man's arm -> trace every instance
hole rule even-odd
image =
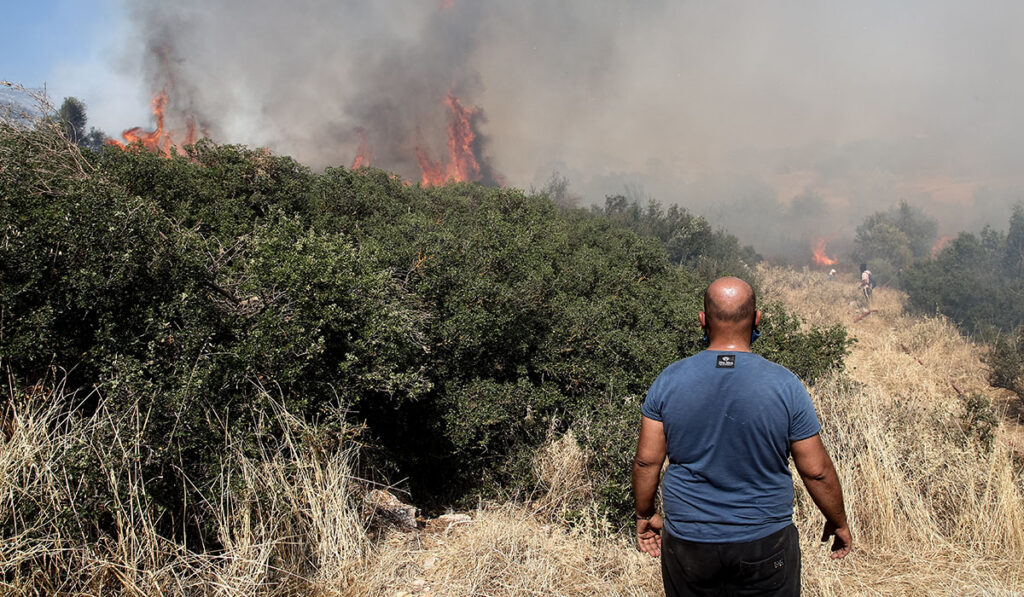
[[[832,558],[844,558],[849,552],[852,545],[852,538],[845,512],[841,486],[833,464],[818,434],[802,440],[791,442],[791,450],[794,462],[814,502],[826,519],[822,541],[827,541],[830,536],[835,536],[832,548]]]
[[[637,520],[638,545],[641,550],[655,557],[660,555],[660,533],[663,523],[656,511],[655,497],[661,470],[667,451],[663,423],[644,416],[632,469],[632,482]]]

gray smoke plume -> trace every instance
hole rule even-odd
[[[619,0],[522,0],[356,1],[180,0],[160,4],[134,3],[130,7],[154,92],[170,84],[169,108],[180,120],[187,112],[217,141],[268,147],[316,167],[352,164],[364,130],[374,165],[418,182],[417,147],[436,160],[446,159],[448,113],[443,100],[449,92],[482,111],[476,126],[488,142],[477,154],[512,186],[541,186],[558,170],[589,203],[602,203],[605,195],[623,193],[678,204],[705,215],[768,254],[808,255],[811,239],[823,236],[840,248],[867,214],[906,201],[939,218],[942,234],[1005,222],[1011,202],[1024,197],[1024,137],[1022,133],[1024,36],[1018,35],[1024,4],[1003,0],[976,5],[948,0],[838,3],[774,2],[627,2]]]

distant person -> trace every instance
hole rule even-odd
[[[829,271],[828,276],[829,281],[835,280],[834,279],[834,278],[837,272],[837,270],[833,268]]]
[[[704,309],[697,316],[710,342],[709,349],[669,365],[653,382],[642,408],[642,423],[632,475],[639,549],[655,557],[660,555],[665,592],[669,597],[695,595],[799,595],[801,559],[797,530],[792,521],[794,494],[788,461],[791,454],[810,496],[825,517],[822,542],[833,536],[832,558],[844,558],[851,550],[852,538],[844,508],[841,486],[831,460],[819,436],[820,425],[808,393],[796,376],[785,368],[750,352],[761,318],[752,288],[740,279],[728,277],[715,280],[704,293]],[[655,497],[665,456],[669,461],[662,483],[664,518],[656,512]]]
[[[865,268],[861,274],[861,282],[860,286],[862,293],[866,299],[870,302],[874,286],[874,279],[870,270]]]

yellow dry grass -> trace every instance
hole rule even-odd
[[[1005,392],[989,387],[980,357],[983,349],[966,339],[944,318],[906,315],[902,293],[885,288],[875,289],[870,307],[877,310],[855,322],[864,309],[854,277],[839,277],[831,282],[821,273],[762,268],[759,272],[765,294],[781,301],[809,322],[818,325],[843,324],[856,342],[848,359],[845,378],[828,380],[811,389],[825,429],[823,433],[841,477],[857,544],[855,553],[839,564],[815,558],[805,549],[805,587],[810,595],[1011,595],[1024,593],[1024,480],[1014,464],[1014,447],[1021,430],[1014,419],[1005,416],[988,451],[971,427],[964,397],[977,392],[1006,400]],[[805,542],[812,540],[816,516],[807,507],[797,520]]]
[[[636,552],[628,537],[613,532],[622,521],[603,521],[594,507],[585,454],[571,434],[552,438],[536,461],[537,492],[521,503],[483,504],[475,511],[430,521],[418,532],[370,534],[355,505],[363,485],[351,478],[351,451],[313,452],[291,443],[256,456],[234,455],[234,476],[223,483],[245,488],[215,507],[224,553],[200,554],[156,536],[151,506],[138,498],[111,505],[120,538],[118,542],[85,543],[57,519],[75,482],[57,465],[74,446],[108,451],[106,476],[125,496],[143,495],[132,454],[119,453],[119,442],[93,442],[89,423],[63,421],[43,394],[7,412],[0,442],[0,517],[9,521],[19,499],[37,499],[42,515],[0,539],[0,593],[9,594],[226,595],[385,595],[389,596],[660,595],[659,562]],[[804,595],[1024,595],[1024,480],[1013,455],[1020,428],[1007,416],[989,445],[983,440],[987,427],[971,414],[965,397],[975,393],[1006,397],[987,385],[978,347],[965,339],[943,318],[908,316],[900,292],[877,288],[870,307],[878,310],[854,324],[861,312],[855,279],[842,277],[830,282],[820,273],[763,268],[759,272],[765,294],[816,325],[843,324],[856,340],[845,373],[826,379],[811,389],[843,486],[855,538],[854,552],[844,561],[831,561],[818,542],[822,520],[806,494],[798,489],[795,520],[802,534]],[[289,439],[303,432],[302,423],[279,411],[277,421]]]
[[[593,530],[567,530],[564,525],[546,521],[533,515],[527,506],[509,504],[485,508],[473,513],[469,520],[448,524],[430,525],[416,536],[394,536],[379,548],[376,558],[367,569],[360,590],[367,595],[422,595],[510,597],[524,595],[652,595],[661,590],[657,565],[631,547],[624,538]]]

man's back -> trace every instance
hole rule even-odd
[[[797,378],[786,369],[752,353],[708,350],[670,365],[653,384],[643,407],[644,416],[663,423],[670,465],[663,480],[663,497],[668,531],[675,537],[699,542],[722,543],[753,541],[785,527],[791,523],[793,492],[788,463],[790,442],[816,435],[821,430],[808,394]]]
[[[668,366],[654,382],[645,401],[632,474],[638,548],[654,557],[662,556],[662,575],[667,596],[736,594],[786,596],[799,595],[801,558],[798,531],[791,522],[793,494],[788,462],[790,453],[812,500],[826,517],[822,538],[835,536],[832,558],[846,557],[853,541],[846,518],[838,476],[818,433],[820,426],[807,391],[790,371],[749,352],[762,318],[752,287],[739,278],[723,277],[712,282],[704,293],[704,310],[696,314],[710,345],[708,350]],[[656,495],[659,481],[663,487],[664,518],[657,512]],[[663,480],[660,475],[666,456],[670,462]]]

